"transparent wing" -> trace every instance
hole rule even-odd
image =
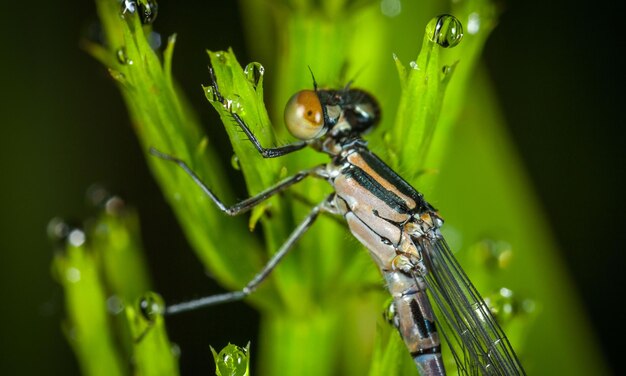
[[[424,244],[426,250],[425,255],[428,271],[424,280],[434,303],[439,307],[437,325],[451,349],[461,375],[526,375],[516,355],[503,331],[495,320],[489,309],[480,295],[456,260],[444,239],[440,237],[435,242]]]

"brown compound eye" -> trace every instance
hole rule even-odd
[[[285,123],[290,133],[294,136],[302,140],[310,140],[322,136],[326,131],[324,124],[324,116],[321,103],[315,91],[311,90],[303,90],[293,95],[286,105],[284,116]]]

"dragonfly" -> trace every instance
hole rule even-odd
[[[525,375],[525,371],[505,334],[495,319],[486,303],[458,263],[440,231],[443,221],[438,212],[421,194],[370,150],[362,136],[380,122],[381,109],[373,95],[350,85],[340,89],[320,89],[313,76],[313,89],[302,90],[293,95],[286,105],[284,116],[287,130],[300,141],[282,146],[264,148],[239,114],[230,111],[231,117],[263,158],[275,158],[310,147],[329,156],[330,162],[297,173],[256,195],[230,206],[221,201],[191,168],[182,160],[153,148],[149,153],[182,168],[225,215],[235,216],[247,212],[262,202],[307,178],[314,177],[325,180],[335,189],[323,201],[314,206],[257,274],[241,290],[228,292],[167,306],[165,313],[171,314],[244,299],[262,283],[314,223],[322,212],[344,217],[350,231],[365,247],[380,270],[392,299],[389,311],[390,322],[397,328],[421,376],[438,376],[446,374],[442,352],[442,337],[448,343],[460,375]],[[227,100],[221,95],[213,69],[209,67],[212,88],[216,99],[229,109]],[[432,304],[438,307],[437,316]]]

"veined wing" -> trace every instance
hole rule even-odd
[[[486,304],[453,255],[445,240],[440,234],[437,240],[424,244],[426,250],[425,255],[428,271],[424,279],[432,299],[439,308],[437,324],[447,341],[452,351],[461,375],[526,375],[506,336],[494,318]]]

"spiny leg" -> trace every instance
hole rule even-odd
[[[268,148],[263,147],[256,137],[238,114],[230,112],[237,125],[241,128],[248,138],[253,144],[259,153],[265,158],[273,158],[282,156],[302,149],[307,146],[307,142],[298,142],[278,147]],[[213,67],[209,65],[209,72],[214,95],[216,99],[224,105],[224,107],[228,109],[226,101],[219,90],[219,89]]]
[[[333,195],[330,195],[326,200],[315,206],[293,232],[289,236],[279,249],[264,266],[262,270],[255,275],[246,285],[242,290],[214,295],[199,299],[173,305],[166,307],[165,315],[170,315],[203,307],[209,306],[241,300],[253,292],[266,278],[274,269],[287,253],[292,249],[294,245],[311,226],[317,218],[321,211],[331,210],[329,207],[329,203]]]
[[[319,166],[312,169],[302,171],[286,179],[254,196],[244,200],[231,206],[226,206],[211,190],[185,162],[171,155],[161,152],[154,148],[150,148],[150,153],[155,156],[174,163],[184,170],[203,191],[208,196],[213,200],[220,210],[228,215],[233,216],[243,213],[247,211],[276,194],[297,183],[309,176],[320,176],[322,172],[323,166]]]

